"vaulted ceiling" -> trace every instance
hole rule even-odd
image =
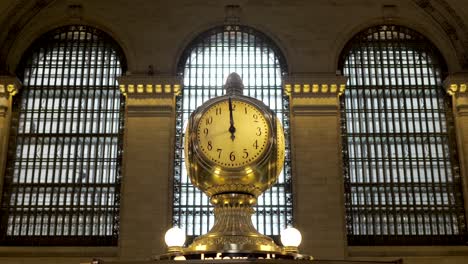
[[[406,6],[411,2],[413,7],[419,9],[432,19],[435,24],[442,28],[455,50],[460,64],[462,68],[468,70],[468,0],[394,0],[388,1],[378,0],[380,5],[393,6],[397,8],[400,5]],[[85,6],[93,0],[0,0],[0,73],[5,73],[10,71],[5,59],[8,55],[17,38],[20,37],[24,28],[34,21],[34,18],[51,7],[58,4],[72,6]],[[375,4],[375,0],[316,0],[312,1],[308,0],[272,0],[268,1],[258,0],[233,0],[231,1],[223,1],[223,4],[239,4],[242,6],[254,5],[277,6],[285,8],[289,6],[310,6],[311,10],[318,10],[325,7],[329,10],[333,10],[333,7],[348,6],[352,5],[359,6]],[[180,5],[199,6],[219,4],[219,2],[210,0],[194,0],[190,1],[182,0],[176,0],[172,1],[151,1],[152,7],[165,6],[171,5],[174,3]],[[130,5],[132,9],[145,8],[145,6],[132,5],[132,1],[128,0],[128,5],[122,5],[126,2],[124,0],[109,3],[117,3],[110,8],[128,8]],[[68,12],[74,12],[69,7]]]

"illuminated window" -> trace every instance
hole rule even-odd
[[[292,221],[291,171],[289,149],[289,121],[288,98],[283,94],[282,83],[282,74],[286,72],[286,65],[280,51],[267,36],[249,27],[241,26],[223,26],[204,32],[191,43],[180,60],[179,73],[183,75],[184,85],[182,94],[177,100],[176,139],[175,160],[173,224],[184,227],[188,235],[192,240],[195,236],[208,232],[214,221],[213,210],[207,197],[191,185],[186,173],[183,157],[183,135],[186,123],[191,112],[208,99],[224,94],[223,86],[228,75],[232,72],[237,72],[241,77],[245,86],[244,95],[248,95],[261,100],[277,113],[278,118],[283,122],[287,144],[285,168],[279,178],[278,183],[259,197],[256,212],[252,218],[254,224],[259,232],[274,237]]]
[[[24,85],[14,100],[6,173],[4,179],[3,196],[1,208],[0,242],[5,245],[117,245],[119,225],[120,188],[124,100],[117,86],[116,77],[120,75],[125,66],[125,60],[122,51],[115,42],[103,32],[87,26],[65,26],[46,33],[35,42],[25,54],[18,68],[17,74]]]
[[[350,41],[342,54],[342,71],[349,79],[342,103],[342,134],[348,241],[350,245],[404,245],[462,244],[467,242],[467,232],[462,191],[462,184],[455,141],[450,99],[441,85],[446,69],[444,61],[435,47],[422,35],[405,27],[390,25],[373,27],[360,32]]]

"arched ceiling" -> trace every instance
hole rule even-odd
[[[463,69],[468,69],[468,29],[467,24],[468,6],[466,0],[412,0],[428,14],[442,27],[456,49],[458,54],[459,59]]]
[[[390,3],[398,6],[398,2],[403,1],[412,1],[435,21],[445,32],[450,39],[458,55],[459,62],[463,69],[468,70],[468,5],[466,0],[395,0]],[[60,1],[66,1],[71,5],[84,2],[86,0],[78,0],[74,1],[66,0],[0,0],[0,33],[0,74],[4,74],[10,72],[6,62],[6,58],[10,51],[14,42],[19,34],[38,13],[54,3]],[[345,1],[347,0],[336,0],[333,2]]]
[[[32,1],[24,0],[2,0],[0,3],[0,28],[2,29],[0,32],[0,74],[6,74],[10,72],[5,60],[16,38],[24,27],[33,19],[35,15],[57,0],[36,0]]]

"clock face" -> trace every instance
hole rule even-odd
[[[216,103],[209,108],[200,118],[196,132],[197,134],[198,147],[205,156],[214,163],[223,167],[233,168],[237,168],[248,165],[260,158],[267,148],[270,135],[268,123],[263,114],[254,106],[243,101],[231,100],[231,99]]]

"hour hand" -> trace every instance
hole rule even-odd
[[[234,126],[230,126],[229,131],[231,133],[231,137],[230,137],[233,142],[235,138],[235,127]]]
[[[231,140],[234,141],[235,137],[235,132],[236,130],[234,126],[233,114],[233,110],[231,97],[229,97],[229,104],[230,120],[230,126],[228,131],[231,133]]]

